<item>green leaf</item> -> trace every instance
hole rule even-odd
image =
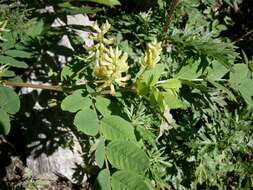
[[[134,143],[130,141],[126,141],[120,140],[122,141],[112,141],[107,147],[107,155],[108,159],[112,165],[114,167],[118,169],[127,170],[135,172],[143,175],[148,168],[149,166],[149,159],[145,152],[141,149]]]
[[[209,81],[213,86],[222,91],[228,95],[228,99],[232,100],[230,101],[235,101],[236,103],[236,98],[232,92],[227,88],[217,82],[209,80]]]
[[[158,90],[160,89],[156,88],[151,88],[150,91],[150,95],[149,99],[150,103],[154,106],[157,106],[157,104],[160,109],[162,113],[165,107],[164,106],[164,100],[163,93]]]
[[[144,181],[142,177],[138,175],[128,171],[117,171],[119,172],[115,172],[112,176],[112,183],[111,181],[112,186],[112,190],[149,190],[151,189],[148,184]]]
[[[98,132],[99,124],[97,116],[95,112],[88,107],[86,107],[77,113],[74,119],[74,125],[81,131],[87,135],[95,136]]]
[[[90,107],[92,103],[89,97],[87,96],[86,95],[84,90],[77,90],[73,92],[74,93],[68,96],[62,101],[61,105],[61,109],[64,111],[68,111],[74,113],[84,108],[89,107]]]
[[[107,140],[116,140],[125,139],[133,141],[136,141],[134,130],[133,126],[129,122],[118,116],[109,116],[111,117],[106,117],[101,120],[101,128],[100,128],[103,135]]]
[[[198,71],[198,67],[199,63],[200,62],[196,61],[195,62],[187,64],[187,65],[182,67],[178,73],[174,76],[174,78],[186,80],[190,80],[198,78],[201,74],[201,73],[202,72]]]
[[[241,83],[238,87],[237,85],[237,89],[240,93],[244,99],[247,104],[252,107],[253,107],[253,102],[252,98],[253,94],[253,80],[249,79],[244,79],[243,83]]]
[[[102,168],[104,164],[105,154],[105,139],[102,137],[100,137],[97,147],[96,151],[95,152],[95,161],[97,165],[101,168]]]
[[[66,64],[62,69],[61,74],[61,80],[64,81],[69,82],[67,81],[73,80],[77,80],[79,79],[78,75],[76,75],[71,65],[70,64]]]
[[[0,55],[0,64],[5,64],[13,67],[22,68],[27,68],[28,66],[25,62],[21,61],[19,61],[11,57],[7,56]]]
[[[230,79],[229,81],[233,88],[239,92],[245,101],[249,106],[253,107],[253,102],[252,98],[253,94],[253,81],[249,76],[249,70],[247,65],[245,64],[235,64],[232,71],[230,74]]]
[[[7,113],[11,114],[15,114],[19,110],[20,106],[20,101],[18,96],[11,88],[5,87],[0,87],[0,108],[7,112]]]
[[[57,14],[71,15],[80,14],[93,14],[98,12],[99,11],[103,10],[104,9],[87,6],[84,6],[80,7],[74,6],[70,3],[68,2],[64,2],[62,3],[56,4],[62,9],[57,10]]]
[[[30,20],[29,21],[26,26],[27,27],[26,34],[31,37],[34,38],[42,33],[44,26],[44,24],[42,20],[38,20],[35,18],[34,18]]]
[[[248,68],[246,64],[236,64],[232,69],[232,71],[230,73],[230,82],[234,84],[235,85],[239,85],[244,82],[244,79],[248,78],[249,69]]]
[[[143,127],[137,127],[136,130],[144,141],[145,141],[151,145],[155,145],[156,142],[155,141],[156,137],[155,134],[153,134],[150,130]]]
[[[0,134],[7,135],[9,133],[10,129],[11,125],[10,127],[10,122],[9,115],[2,109],[0,109]]]
[[[14,34],[12,33],[14,32],[5,32],[4,34],[3,32],[3,37],[6,41],[5,40],[2,44],[1,42],[1,46],[2,50],[7,50],[15,47],[16,42],[16,38]]]
[[[212,64],[212,66],[207,69],[208,74],[207,77],[208,79],[213,80],[221,79],[227,72],[228,74],[229,69],[225,66],[219,62],[217,61],[213,61]]]
[[[96,99],[96,107],[100,113],[104,116],[110,116],[111,114],[111,112],[108,107],[110,105],[111,101],[108,99],[101,96],[97,96]]]
[[[165,66],[161,64],[157,64],[155,67],[155,68],[150,69],[144,72],[143,77],[143,81],[150,86],[152,86],[156,85],[156,84],[160,78],[163,72],[164,72]]]
[[[110,178],[110,174],[109,170],[105,169],[101,171],[100,171],[96,179],[94,186],[93,185],[92,190],[111,190]]]
[[[15,76],[15,72],[7,70],[4,70],[1,74],[0,72],[0,77],[14,77]]]
[[[100,4],[106,5],[112,7],[119,5],[121,5],[119,1],[117,0],[90,0],[88,1],[94,2]]]
[[[180,80],[178,79],[169,79],[165,81],[162,81],[164,82],[158,85],[162,87],[166,90],[167,89],[172,89],[179,90],[177,89],[181,88],[182,85]]]
[[[5,54],[12,57],[19,58],[31,58],[32,54],[32,53],[20,50],[8,50],[3,53]]]
[[[172,91],[174,90],[167,90],[167,92],[163,92],[162,94],[163,94],[165,104],[171,109],[175,109],[180,108],[184,109],[185,107],[184,103],[182,101],[179,97],[175,92]]]

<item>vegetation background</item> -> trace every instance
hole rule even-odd
[[[98,189],[102,190],[195,189],[253,189],[253,98],[253,45],[253,3],[249,0],[148,0],[144,1],[92,0],[0,0],[0,185],[0,189]],[[78,17],[79,23],[70,22]]]

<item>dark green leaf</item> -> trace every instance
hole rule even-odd
[[[101,131],[103,135],[106,139],[111,140],[127,139],[132,141],[136,141],[135,135],[134,134],[134,130],[133,126],[129,122],[118,116],[110,116],[102,119],[101,124]]]
[[[27,68],[28,66],[25,62],[21,61],[19,61],[11,57],[7,56],[0,55],[0,64],[5,64],[13,67],[22,68]]]
[[[120,5],[120,2],[117,0],[90,0],[88,1],[94,2],[100,4],[106,5],[112,7],[119,5]]]
[[[93,185],[92,190],[111,190],[110,178],[110,174],[109,170],[105,169],[101,171],[100,171],[95,182],[94,187]]]
[[[32,54],[32,53],[21,50],[17,50],[13,49],[15,50],[8,50],[4,52],[6,55],[17,58],[31,58]]]
[[[74,93],[68,96],[62,101],[61,105],[61,109],[64,111],[68,111],[74,113],[84,108],[89,107],[90,107],[92,103],[90,99],[85,93],[83,90],[77,90],[73,92]]]
[[[112,176],[112,183],[111,181],[112,186],[112,190],[151,190],[151,189],[148,184],[144,181],[142,177],[134,173],[127,171],[117,171],[119,172],[115,172]]]
[[[134,143],[129,141],[125,141],[121,140],[122,141],[112,141],[107,147],[107,153],[108,159],[112,165],[114,167],[118,169],[127,170],[135,172],[141,174],[145,173],[149,166],[149,159],[145,152],[141,149]]]
[[[97,165],[101,168],[102,168],[104,164],[105,154],[105,139],[102,137],[100,137],[95,153],[95,161]]]
[[[10,129],[11,125],[10,127],[10,122],[9,115],[2,109],[0,109],[0,134],[7,135],[9,133]]]
[[[110,116],[111,114],[111,112],[108,107],[109,107],[109,106],[111,102],[110,100],[101,96],[97,96],[96,99],[96,107],[103,116]]]
[[[38,20],[35,18],[32,19],[28,21],[30,22],[27,23],[27,27],[26,34],[31,37],[34,38],[41,34],[43,30],[44,24],[42,20]]]
[[[10,114],[14,114],[19,110],[20,106],[20,101],[18,96],[11,88],[5,87],[0,87],[0,108],[4,110],[5,111]]]

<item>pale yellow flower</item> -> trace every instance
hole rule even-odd
[[[100,28],[97,23],[98,22],[94,22],[93,26],[92,24],[93,29],[98,33],[92,33],[90,34],[90,38],[94,40],[96,42],[102,43],[106,45],[110,45],[114,43],[114,39],[108,39],[103,36],[109,31],[109,30],[111,26],[107,20],[106,23],[102,24]]]
[[[161,46],[161,42],[157,42],[156,38],[153,42],[149,43],[146,51],[145,52],[142,64],[148,68],[154,68],[156,64],[160,61],[160,55],[162,50]]]
[[[99,78],[103,79],[103,84],[99,89],[101,90],[105,88],[109,87],[112,95],[115,95],[115,88],[113,84],[114,82],[118,84],[119,86],[123,87],[125,86],[125,82],[130,79],[130,75],[126,75],[127,72],[129,67],[127,61],[128,56],[127,53],[123,53],[120,49],[119,51],[118,47],[114,50],[111,46],[108,51],[106,53],[104,57],[105,59],[98,65],[96,65],[95,72],[96,76]]]
[[[96,33],[92,33],[90,37],[94,40],[95,44],[89,49],[89,60],[90,58],[94,59],[95,63],[94,73],[97,78],[101,80],[96,82],[100,85],[97,90],[100,91],[106,88],[109,88],[112,95],[116,95],[114,83],[124,88],[126,81],[130,79],[130,75],[126,75],[129,67],[127,62],[128,54],[123,52],[117,47],[113,50],[112,46],[115,40],[106,38],[105,35],[110,29],[111,25],[107,21],[99,27],[95,21],[93,28],[98,32]]]

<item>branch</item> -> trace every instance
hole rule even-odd
[[[176,8],[180,1],[181,0],[172,0],[170,4],[170,6],[168,10],[166,23],[165,24],[163,28],[163,31],[166,32],[167,32],[170,24],[172,20],[174,12]]]
[[[0,82],[4,85],[14,87],[28,88],[41,89],[56,91],[60,91],[59,92],[63,91],[63,87],[59,85],[53,85],[39,84],[25,83],[19,82],[5,81]]]
[[[242,39],[246,37],[252,33],[253,33],[253,27],[251,30],[246,33],[242,36],[234,40],[234,43],[236,43]]]

